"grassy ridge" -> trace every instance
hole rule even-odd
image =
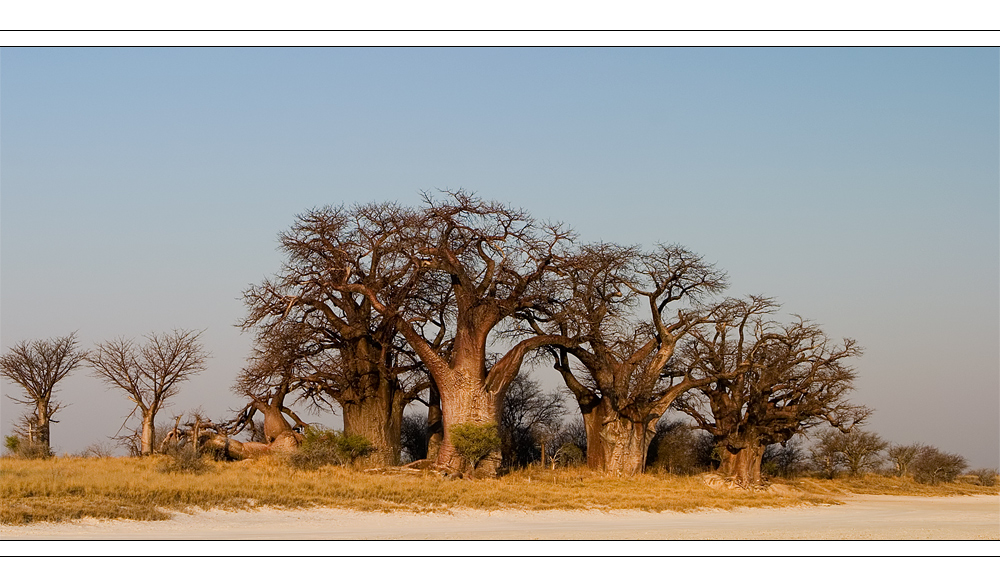
[[[86,517],[143,520],[169,519],[170,512],[194,507],[207,508],[242,509],[265,506],[295,508],[322,506],[372,511],[440,511],[453,508],[494,509],[634,509],[650,511],[687,511],[704,508],[776,507],[837,502],[837,497],[849,493],[894,493],[913,495],[996,494],[998,490],[964,483],[954,483],[932,488],[893,478],[865,478],[853,481],[827,481],[808,479],[786,482],[794,489],[778,492],[754,492],[707,487],[701,478],[650,474],[626,479],[603,476],[584,469],[523,470],[501,478],[475,481],[446,479],[434,473],[396,474],[366,473],[338,467],[323,467],[314,471],[297,470],[279,459],[209,464],[201,474],[167,471],[168,457],[142,458],[56,458],[45,460],[0,459],[0,524],[22,524],[45,521],[58,522]]]

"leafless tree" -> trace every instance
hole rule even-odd
[[[46,340],[24,341],[18,343],[0,357],[0,375],[23,388],[22,397],[8,397],[18,403],[31,407],[33,415],[28,417],[24,427],[28,441],[42,445],[46,454],[50,453],[50,423],[57,422],[51,418],[63,406],[53,398],[57,384],[79,366],[86,357],[86,352],[78,350],[77,334],[73,333],[67,336]]]
[[[719,474],[732,478],[742,485],[761,484],[761,462],[766,445],[784,442],[816,425],[827,423],[846,432],[866,418],[871,410],[846,402],[856,374],[846,361],[862,353],[855,341],[848,339],[839,344],[830,341],[819,327],[800,318],[789,325],[781,325],[768,318],[778,307],[769,298],[751,297],[744,300],[732,300],[713,325],[694,330],[682,354],[683,369],[697,376],[718,376],[714,382],[699,386],[680,398],[674,407],[694,418],[699,427],[714,435],[721,460]],[[746,370],[739,370],[740,365],[749,365]]]
[[[382,233],[375,249],[400,261],[398,277],[410,287],[446,287],[451,296],[446,322],[437,322],[434,314],[407,303],[407,297],[399,297],[354,273],[346,273],[334,286],[345,292],[361,294],[381,316],[390,319],[428,371],[442,401],[443,436],[436,463],[441,467],[462,469],[461,459],[451,443],[449,427],[462,423],[497,423],[504,392],[518,372],[526,355],[541,346],[562,339],[546,333],[521,339],[488,368],[487,363],[487,342],[498,325],[521,311],[548,303],[551,296],[549,286],[557,262],[572,234],[558,224],[541,224],[527,213],[496,202],[489,202],[463,191],[455,191],[438,200],[425,193],[423,206]],[[479,469],[484,474],[494,474],[500,463],[499,451],[484,457]],[[446,350],[441,343],[441,328],[448,328],[451,343]]]
[[[960,455],[944,452],[933,446],[923,446],[914,461],[913,465],[914,479],[919,483],[936,485],[942,482],[951,482],[967,468],[967,460]]]
[[[337,402],[343,411],[345,433],[364,436],[377,448],[372,458],[384,464],[395,464],[399,459],[402,409],[428,385],[421,375],[420,365],[399,334],[397,315],[376,312],[371,301],[355,289],[362,288],[397,308],[404,308],[412,315],[439,320],[446,302],[438,299],[441,291],[412,273],[410,256],[400,242],[410,237],[408,232],[416,223],[412,211],[394,204],[372,204],[352,207],[330,207],[313,210],[301,215],[293,227],[281,236],[281,248],[287,259],[278,276],[244,292],[249,314],[242,327],[256,330],[259,351],[249,369],[258,374],[243,383],[241,392],[260,399],[265,389],[273,402],[280,385],[282,401],[292,391],[297,399],[308,396],[317,406],[325,397]],[[444,327],[435,329],[439,339],[431,344],[443,345]],[[275,412],[274,423],[284,420]]]
[[[876,471],[883,461],[882,453],[888,445],[877,433],[854,428],[847,433],[840,435],[839,450],[843,458],[843,462],[850,476],[857,477],[865,471]]]
[[[498,428],[501,439],[501,449],[504,468],[523,467],[546,454],[554,453],[559,447],[553,444],[560,423],[566,412],[562,398],[552,393],[544,393],[537,382],[523,374],[518,374],[511,383],[505,395]]]
[[[904,476],[912,474],[912,465],[922,449],[924,445],[917,443],[907,445],[891,444],[887,450],[887,454],[888,460],[893,464],[893,474],[897,476]]]
[[[145,343],[138,344],[133,340],[118,338],[98,344],[87,359],[96,376],[111,386],[120,389],[135,405],[133,412],[139,411],[142,431],[140,450],[142,455],[152,454],[155,444],[155,418],[160,409],[179,392],[181,384],[192,376],[203,371],[209,355],[198,341],[202,332],[189,330],[175,330],[169,333],[153,333],[145,337]]]
[[[518,316],[536,332],[560,334],[561,340],[547,346],[564,381],[577,400],[587,428],[587,458],[589,467],[628,476],[642,472],[657,420],[680,394],[723,374],[708,374],[701,380],[673,370],[670,363],[679,342],[693,328],[711,318],[712,308],[698,305],[707,296],[721,291],[726,285],[725,275],[695,254],[677,245],[658,245],[652,252],[607,243],[582,247],[559,266],[564,294],[555,314],[544,314],[544,308],[523,310]]]

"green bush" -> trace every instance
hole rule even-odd
[[[452,443],[458,453],[475,469],[484,458],[501,447],[501,441],[496,425],[491,423],[487,424],[462,423],[451,426],[449,430]]]
[[[364,436],[323,429],[315,426],[306,429],[304,439],[296,452],[292,454],[290,461],[293,466],[303,469],[314,469],[326,465],[341,465],[352,464],[359,459],[367,456],[374,452],[375,448],[371,442]]]

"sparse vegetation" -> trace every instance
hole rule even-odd
[[[981,468],[970,471],[969,474],[974,477],[978,484],[987,487],[993,487],[997,485],[997,479],[1000,474],[996,468]]]
[[[732,490],[708,487],[701,476],[677,476],[666,474],[646,474],[629,478],[602,475],[583,467],[560,467],[554,470],[533,466],[496,479],[472,481],[446,478],[432,471],[412,471],[396,474],[370,474],[344,467],[326,466],[309,471],[289,466],[287,459],[268,457],[253,461],[213,462],[200,475],[183,474],[169,469],[170,456],[156,455],[144,458],[90,459],[71,457],[42,460],[0,459],[0,524],[21,524],[45,521],[57,522],[88,517],[109,519],[168,520],[171,511],[182,511],[192,507],[235,509],[262,507],[302,508],[315,506],[340,507],[366,511],[445,511],[452,508],[545,510],[550,509],[634,509],[648,511],[690,511],[702,508],[779,507],[808,504],[831,504],[848,494],[951,495],[998,494],[998,489],[969,482],[944,482],[936,486],[918,484],[909,478],[868,475],[831,481],[805,477],[785,482],[793,491],[781,492]]]
[[[289,458],[290,465],[300,469],[312,470],[329,465],[350,465],[376,451],[374,445],[363,436],[341,432],[311,427],[306,429],[305,437],[298,450],[292,453]]]

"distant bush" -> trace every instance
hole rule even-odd
[[[960,455],[945,453],[932,446],[921,447],[920,452],[914,460],[912,465],[914,480],[923,484],[936,485],[943,482],[951,482],[964,471],[967,465],[966,459]]]
[[[566,442],[556,451],[553,457],[553,463],[562,466],[573,466],[581,464],[586,460],[584,452],[574,443],[570,442]]]
[[[484,424],[465,423],[453,425],[449,428],[452,443],[458,453],[468,462],[472,469],[476,468],[484,458],[501,447],[501,441],[496,424]]]
[[[990,468],[981,468],[970,471],[969,474],[975,477],[978,485],[992,487],[997,484],[997,478],[1000,473],[996,468],[988,469]]]
[[[363,436],[335,431],[322,429],[318,427],[312,426],[306,429],[303,441],[295,452],[290,456],[290,463],[297,468],[310,470],[326,465],[345,465],[352,464],[357,460],[371,454],[375,449],[371,442]]]
[[[176,447],[172,447],[164,452],[167,458],[160,464],[159,469],[161,472],[172,473],[186,473],[199,474],[204,473],[210,470],[210,466],[199,452],[193,444],[185,444],[184,446]]]
[[[689,475],[710,470],[712,465],[711,454],[715,447],[710,434],[694,428],[681,420],[670,420],[662,419],[657,423],[654,436],[648,448],[646,466],[647,470],[661,470],[672,474]]]
[[[6,436],[4,445],[7,450],[9,455],[16,458],[29,459],[42,459],[54,456],[50,449],[45,444],[38,442],[33,442],[23,437],[16,435]]]

